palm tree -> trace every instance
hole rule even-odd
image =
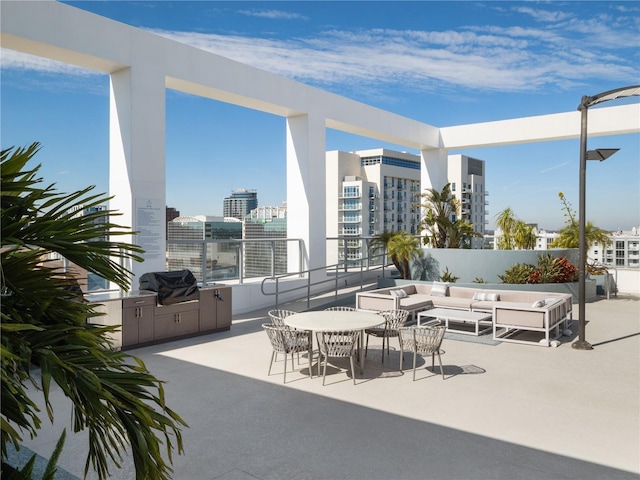
[[[22,431],[35,438],[41,425],[40,413],[32,396],[37,391],[27,388],[33,383],[43,395],[48,417],[53,420],[54,412],[49,401],[50,383],[54,381],[73,404],[73,431],[88,430],[88,454],[85,466],[85,476],[91,467],[101,480],[110,477],[109,463],[119,466],[124,452],[131,448],[137,478],[169,479],[172,471],[170,466],[172,449],[183,452],[181,428],[187,424],[165,404],[162,382],[150,374],[141,360],[112,348],[108,335],[119,326],[105,327],[88,324],[85,319],[97,316],[96,306],[82,301],[76,278],[52,268],[46,259],[55,254],[127,290],[131,272],[118,263],[116,259],[142,261],[140,248],[130,244],[103,239],[106,231],[112,237],[130,234],[130,229],[110,222],[117,213],[113,211],[75,216],[74,209],[83,206],[87,208],[103,204],[109,199],[99,195],[88,195],[93,186],[68,195],[56,192],[53,185],[41,188],[42,179],[37,176],[40,166],[27,170],[26,165],[41,147],[37,142],[26,148],[9,148],[0,152],[1,178],[1,293],[2,297],[1,326],[2,459],[6,459],[8,443],[19,449]]]
[[[425,216],[420,223],[419,228],[426,232],[424,243],[435,248],[446,248],[451,244],[449,238],[453,230],[454,217],[456,217],[459,209],[458,201],[451,192],[451,184],[447,183],[440,192],[432,187],[420,196],[425,200],[420,206],[426,210]]]
[[[514,242],[513,237],[515,233],[515,229],[518,221],[513,211],[509,206],[504,210],[496,215],[496,226],[501,230],[502,234],[498,240],[498,248],[502,250],[512,250],[514,247]]]
[[[451,226],[448,233],[448,248],[471,248],[471,244],[470,239],[473,237],[482,237],[482,235],[474,230],[473,224],[467,220],[463,219],[457,219]]]
[[[378,235],[372,238],[369,244],[369,253],[370,257],[372,257],[387,254],[389,240],[394,236],[394,232],[386,231],[385,231]],[[386,263],[386,258],[383,258],[383,263]]]
[[[516,248],[522,250],[531,250],[535,248],[536,242],[536,238],[535,229],[534,225],[527,224],[521,220],[517,220],[513,235],[513,243]]]
[[[411,279],[410,262],[413,258],[422,257],[422,251],[420,247],[419,240],[414,236],[404,231],[398,231],[388,240],[388,253],[401,275],[402,279]]]

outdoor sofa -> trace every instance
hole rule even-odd
[[[494,339],[504,341],[549,346],[551,341],[566,333],[572,320],[572,294],[513,290],[496,290],[458,286],[438,282],[401,285],[362,292],[356,294],[356,308],[360,310],[379,311],[398,309],[409,310],[414,316],[419,312],[434,307],[492,313]],[[533,334],[538,331],[541,335]]]

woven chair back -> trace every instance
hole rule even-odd
[[[379,313],[384,316],[385,320],[385,329],[395,331],[404,326],[408,318],[409,312],[406,310],[397,309],[399,310],[393,310],[383,311]]]
[[[304,331],[291,329],[285,326],[279,326],[267,323],[262,325],[263,328],[267,334],[274,351],[281,353],[288,353],[305,351],[308,347],[308,333]]]
[[[284,318],[285,318],[297,312],[281,309],[269,310],[268,314],[271,320],[271,323],[278,326],[285,326],[284,322]]]
[[[318,337],[320,349],[323,356],[334,357],[348,357],[352,356],[359,338],[360,331],[334,331],[332,332],[323,332],[319,333]]]
[[[431,354],[439,351],[443,340],[446,329],[446,326],[425,326],[423,327],[404,327],[399,330],[402,343],[405,348],[423,354]]]

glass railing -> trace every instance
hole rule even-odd
[[[200,284],[205,284],[231,280],[237,280],[241,283],[246,279],[271,276],[285,273],[291,270],[300,270],[302,263],[302,239],[237,239],[215,240],[167,240],[166,270],[175,270],[190,269]],[[294,265],[289,265],[289,249],[297,253],[297,258],[293,259]]]

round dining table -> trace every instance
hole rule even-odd
[[[313,311],[297,313],[291,315],[284,318],[284,323],[288,326],[299,330],[303,330],[313,332],[321,332],[355,330],[361,331],[359,342],[359,360],[361,373],[363,372],[364,358],[363,340],[365,329],[376,327],[385,323],[385,318],[377,313],[362,311],[342,311],[325,310],[321,311]],[[310,342],[309,353],[311,359],[312,353],[312,342]],[[310,371],[310,377],[312,377],[312,372]]]

